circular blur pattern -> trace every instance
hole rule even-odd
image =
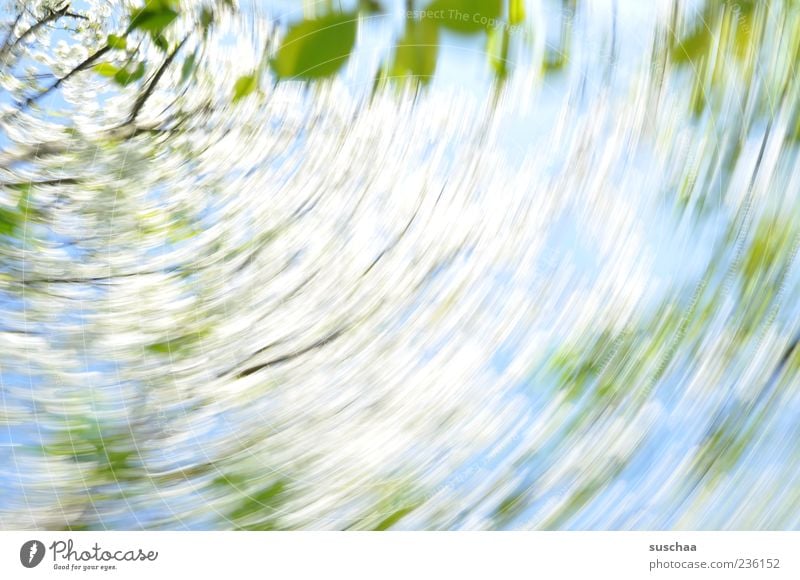
[[[800,3],[782,1],[468,0],[303,0],[37,0],[3,2],[0,24],[0,529],[800,529],[800,274],[797,263],[800,229]]]

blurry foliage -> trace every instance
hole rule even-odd
[[[263,485],[254,486],[254,482],[243,476],[221,476],[214,479],[211,486],[213,491],[221,493],[224,497],[233,498],[231,510],[224,515],[227,521],[231,523],[234,529],[250,531],[265,531],[281,529],[279,519],[281,506],[287,501],[287,496],[291,481],[280,478]]]
[[[424,503],[418,486],[411,478],[389,477],[384,484],[374,491],[380,496],[380,499],[369,512],[368,516],[363,520],[352,525],[349,529],[384,531],[400,526],[406,517],[413,513],[415,509]]]
[[[161,342],[150,344],[146,348],[150,353],[163,355],[176,356],[184,356],[190,353],[199,345],[202,340],[210,334],[210,329],[204,329],[204,330],[182,335],[175,338],[169,338]]]
[[[729,68],[741,74],[745,83],[751,83],[763,36],[765,32],[762,6],[761,16],[757,18],[757,3],[753,0],[706,0],[690,22],[686,30],[673,30],[669,32],[669,58],[675,65],[689,69],[694,77],[694,89],[690,109],[698,116],[702,115],[710,104],[721,108],[720,99],[727,81],[723,74],[730,76]]]
[[[280,78],[314,79],[333,75],[343,66],[355,46],[357,14],[353,13],[333,13],[317,19],[307,20],[289,28],[274,59],[270,60],[272,68]]]
[[[510,32],[506,27],[502,29],[493,29],[489,34],[489,39],[488,52],[490,56],[490,62],[493,69],[498,80],[503,80],[509,75],[509,56]]]
[[[662,303],[655,312],[624,331],[607,328],[585,334],[581,342],[560,347],[548,362],[559,392],[574,406],[588,401],[588,412],[565,422],[564,431],[578,430],[588,417],[628,403],[629,384],[653,385],[670,375],[679,356],[691,358],[702,350],[702,329],[725,312],[725,291],[715,281],[728,263],[738,291],[730,317],[736,330],[721,351],[730,358],[756,340],[778,302],[794,298],[781,295],[788,268],[786,256],[794,255],[800,234],[795,216],[763,216],[743,242],[740,260],[731,262],[723,246],[681,308]],[[186,9],[176,0],[150,0],[130,10],[119,29],[104,33],[101,45],[76,66],[40,85],[28,82],[17,108],[25,111],[78,73],[88,72],[139,92],[130,115],[131,132],[108,134],[97,149],[121,147],[126,139],[152,137],[162,128],[136,126],[137,113],[152,95],[166,67],[179,66],[181,82],[189,85],[203,62],[202,43],[222,11],[235,9],[230,0],[198,4],[190,34],[196,41],[193,52],[180,55],[187,38],[175,36],[175,25]],[[489,63],[499,80],[509,76],[510,26],[520,25],[524,19],[524,4],[518,0],[435,0],[416,9],[442,11],[446,18],[408,18],[389,62],[383,66],[379,80],[425,84],[435,74],[442,35],[448,32],[485,38]],[[699,117],[718,101],[723,84],[716,62],[735,62],[747,84],[753,79],[754,62],[764,38],[756,1],[706,1],[693,24],[670,39],[667,50],[670,63],[694,76],[695,88],[690,108]],[[341,72],[355,47],[361,15],[379,11],[375,3],[362,3],[359,12],[329,12],[290,25],[267,64],[278,79],[319,80]],[[133,429],[123,430],[87,419],[68,423],[39,448],[42,454],[91,467],[87,481],[94,489],[134,480],[148,482],[149,475],[141,469]],[[239,530],[281,529],[280,509],[292,496],[292,480],[282,477],[257,484],[245,477],[219,476],[209,483],[210,492],[230,498],[230,510],[223,515]],[[698,481],[717,480],[748,451],[759,416],[766,402],[737,406],[708,432],[693,464]],[[11,192],[0,205],[0,245],[13,241],[20,244],[21,230],[47,218],[45,210],[29,202],[33,190],[59,185],[55,184],[3,183],[3,192]],[[380,530],[399,526],[422,502],[418,495],[399,485],[382,491],[371,518],[354,526]],[[34,28],[72,17],[80,25],[84,19],[64,2],[39,10],[36,21],[8,36],[0,49],[5,65],[13,71]],[[210,327],[158,338],[144,348],[155,360],[192,355],[211,332]],[[499,526],[511,525],[533,502],[529,487],[516,488],[499,499],[492,517]],[[584,482],[550,520],[547,527],[562,527],[603,488],[600,480]],[[546,71],[558,71],[568,63],[572,21],[565,15],[559,51],[548,50],[543,65]],[[238,78],[228,90],[234,103],[258,93],[264,66]],[[171,221],[167,234],[172,244],[195,235],[201,228],[187,215]],[[789,387],[765,377],[765,402]],[[158,48],[163,57],[155,63],[143,57],[141,45],[148,41]],[[800,142],[800,109],[797,105],[789,138]],[[796,348],[784,356],[785,364],[800,367],[800,351]],[[729,148],[725,166],[730,174],[741,148]],[[625,460],[610,464],[608,473],[620,473]],[[688,200],[696,183],[686,183],[681,195]],[[475,14],[497,21],[497,26],[475,21]],[[91,526],[89,520],[72,522],[73,530]],[[795,30],[791,42],[797,56],[800,34]],[[644,405],[647,390],[631,404]],[[776,79],[782,91],[789,79]],[[35,154],[45,156],[48,148],[41,146]],[[701,180],[699,187],[706,195],[710,190]],[[176,133],[178,124],[164,126]],[[563,5],[575,9],[575,1]]]
[[[437,24],[461,34],[471,35],[489,31],[501,17],[504,3],[499,0],[434,0],[428,5],[427,10],[440,14],[434,17]]]
[[[235,103],[252,94],[258,89],[258,81],[259,77],[257,73],[256,72],[240,77],[236,82],[234,86],[233,101]]]
[[[428,19],[418,20],[410,18],[406,20],[404,35],[397,43],[392,64],[386,72],[385,76],[392,80],[403,80],[425,84],[431,80],[436,68],[439,45],[439,27]]]
[[[500,81],[507,76],[509,67],[509,48],[512,26],[521,26],[524,20],[524,6],[520,0],[435,0],[431,2],[409,3],[410,12],[407,16],[403,35],[396,43],[390,60],[382,66],[378,81],[426,85],[436,70],[442,30],[466,36],[483,35],[486,39],[488,63]],[[279,79],[319,79],[334,75],[344,66],[354,50],[357,28],[361,23],[358,13],[332,11],[322,16],[316,16],[290,26],[270,64],[273,71]],[[361,3],[360,14],[372,14],[380,11],[380,6],[373,3]]]
[[[607,406],[635,405],[639,407],[649,401],[650,389],[641,391],[633,402],[625,399],[632,385],[648,384],[654,389],[660,380],[670,380],[676,372],[699,364],[706,351],[700,343],[713,320],[725,316],[734,332],[716,338],[724,344],[725,359],[716,362],[722,368],[758,345],[762,332],[773,322],[768,312],[775,311],[782,301],[793,300],[782,293],[782,285],[800,244],[800,223],[783,216],[764,215],[758,222],[742,250],[742,259],[729,266],[728,246],[721,247],[697,286],[689,292],[690,299],[677,305],[667,302],[623,332],[600,329],[585,337],[582,343],[564,347],[549,357],[549,368],[556,380],[557,387],[573,403],[588,393],[594,394],[579,416],[564,426],[565,432],[592,423],[591,416],[607,413]],[[709,490],[720,484],[741,459],[757,442],[758,429],[766,419],[770,408],[793,388],[792,377],[796,376],[796,368],[790,368],[791,361],[800,361],[800,349],[795,341],[779,359],[774,374],[758,377],[758,395],[749,401],[735,401],[726,414],[717,416],[692,462],[695,484]],[[560,529],[603,488],[604,483],[597,481],[578,490],[544,528]],[[527,488],[509,496],[501,502],[494,517],[499,526],[504,526],[523,513],[530,500]],[[726,298],[726,272],[740,288],[733,311],[729,313]],[[628,463],[620,462],[609,466],[604,481],[611,481]],[[725,386],[739,377],[726,377]],[[678,353],[682,364],[676,365]]]
[[[559,41],[557,46],[547,46],[545,52],[542,68],[544,74],[549,74],[561,72],[568,63],[572,42],[572,34],[573,20],[572,15],[576,12],[577,0],[562,0],[562,6],[563,8]]]
[[[190,12],[196,28],[181,40],[171,30],[188,9],[177,0],[147,0],[129,10],[127,25],[105,35],[105,42],[76,67],[37,94],[30,94],[24,104],[28,106],[60,87],[61,83],[78,73],[90,69],[105,77],[112,79],[121,87],[142,83],[142,102],[149,98],[163,73],[163,68],[171,65],[190,36],[196,36],[202,43],[221,11],[235,9],[233,0],[210,0],[199,4]],[[414,12],[407,19],[405,33],[396,45],[391,58],[382,68],[381,79],[404,83],[426,83],[436,70],[441,29],[464,35],[485,35],[489,66],[502,81],[509,73],[509,48],[512,38],[511,27],[522,26],[525,16],[524,3],[518,0],[435,0],[413,6]],[[326,12],[290,25],[274,54],[268,60],[269,67],[278,79],[315,80],[332,76],[343,68],[355,49],[356,35],[362,16],[379,13],[383,10],[378,2],[360,2],[358,12],[339,12],[331,6]],[[257,92],[262,78],[260,69],[240,77],[231,89],[232,101],[237,102]],[[56,10],[52,8],[42,14],[40,22],[45,23],[66,18],[83,20],[85,15],[70,11],[70,3],[65,1]],[[165,55],[161,63],[150,62],[142,56],[141,45],[144,36]],[[185,82],[191,79],[202,53],[196,51],[183,57],[182,76]],[[545,71],[561,68],[566,61],[569,40],[566,36],[555,60],[548,55]],[[567,27],[569,20],[565,15],[564,22]],[[574,0],[568,0],[567,4],[574,5]]]
[[[131,443],[131,434],[115,427],[101,424],[91,419],[84,419],[69,425],[53,442],[44,444],[41,448],[41,452],[50,456],[67,458],[77,463],[87,464],[91,469],[85,479],[88,485],[87,494],[94,487],[104,485],[112,485],[141,478],[142,468],[137,463],[138,454],[135,443]]]
[[[30,197],[32,186],[30,183],[17,183],[15,184],[7,184],[3,187],[17,194],[18,200],[16,206],[7,206],[0,204],[0,238],[4,237],[8,239],[18,239],[20,232],[20,228],[25,226],[28,221],[33,221],[39,214],[38,209],[30,204]]]
[[[179,3],[175,0],[146,0],[145,4],[138,8],[134,8],[130,14],[130,23],[126,35],[134,30],[141,30],[150,34],[154,40],[161,36],[168,26],[174,22],[178,17]]]

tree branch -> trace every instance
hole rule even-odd
[[[0,188],[17,188],[31,186],[64,185],[74,185],[81,181],[77,178],[67,177],[65,178],[55,178],[46,180],[22,182],[18,182],[0,183]]]
[[[9,32],[6,42],[0,55],[5,56],[6,53],[11,51],[15,48],[29,36],[35,33],[44,26],[65,16],[87,19],[87,18],[69,11],[70,6],[67,3],[63,8],[50,12],[46,17],[38,21],[21,34],[11,45],[8,44],[14,29],[23,15],[20,13],[17,19]]]
[[[164,273],[171,270],[167,269],[135,272],[131,272],[101,276],[86,277],[64,278],[43,278],[15,280],[15,282],[23,285],[36,284],[86,284],[106,282],[111,282],[116,280],[134,277]]]
[[[16,18],[10,27],[5,39],[3,43],[2,49],[0,49],[0,55],[5,55],[14,32],[14,31],[21,20],[24,13],[19,12]]]
[[[60,78],[47,88],[41,92],[28,98],[23,103],[19,105],[19,108],[25,108],[29,106],[59,88],[63,83],[71,78],[76,74],[90,67],[100,58],[110,50],[110,46],[106,45],[84,60],[64,76]]]
[[[154,91],[156,86],[179,52],[188,40],[189,35],[186,35],[183,39],[168,56],[161,65],[151,81],[146,88],[140,95],[135,102],[126,124],[129,125],[135,122],[142,109]]]

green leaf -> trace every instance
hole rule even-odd
[[[258,87],[258,78],[256,73],[252,73],[241,77],[235,82],[234,89],[233,102],[237,102],[253,93]]]
[[[32,204],[30,199],[32,186],[29,182],[23,182],[19,183],[3,185],[6,189],[18,191],[20,195],[16,207],[11,206],[7,206],[0,204],[0,237],[14,237],[20,234],[26,223],[30,223],[35,220],[40,216],[40,211]]]
[[[138,66],[133,72],[126,69],[122,69],[118,70],[114,77],[115,82],[122,86],[126,86],[139,80],[145,75],[145,68],[144,63],[140,62]]]
[[[109,63],[99,63],[95,68],[96,72],[101,75],[107,77],[113,77],[119,72],[119,68]]]
[[[494,512],[493,516],[501,526],[507,525],[522,513],[528,505],[526,497],[525,490],[516,490],[502,500]]]
[[[680,40],[671,50],[671,58],[673,62],[680,64],[693,64],[698,65],[708,52],[710,48],[712,33],[705,24],[699,25],[690,35]]]
[[[131,12],[131,21],[129,30],[141,30],[150,33],[154,38],[161,34],[178,16],[176,9],[176,4],[167,0],[149,0],[143,7],[135,9]]]
[[[195,66],[196,62],[196,53],[192,53],[189,57],[186,58],[184,62],[182,67],[181,78],[181,83],[185,83],[190,77],[194,71]]]
[[[308,79],[322,78],[333,75],[344,65],[352,51],[355,43],[357,18],[355,13],[332,14],[316,19],[303,21],[289,29],[275,57],[270,62],[271,68],[279,78]]]
[[[543,67],[543,71],[546,73],[553,73],[562,71],[567,63],[567,55],[565,51],[553,48],[547,48],[545,52]]]
[[[164,341],[148,345],[145,350],[155,354],[181,356],[190,352],[208,333],[202,330],[177,337],[168,339]]]
[[[408,19],[406,23],[406,28],[404,36],[397,44],[395,50],[394,60],[389,72],[390,78],[405,80],[412,80],[421,84],[427,83],[432,77],[435,71],[438,53],[438,28],[430,19],[418,20]]]
[[[523,23],[525,18],[525,0],[509,0],[509,23],[513,26],[519,25]]]
[[[203,8],[201,15],[200,22],[204,33],[207,33],[214,21],[214,14],[212,10],[208,8]]]
[[[231,515],[231,519],[239,519],[255,513],[259,513],[266,509],[271,510],[275,510],[277,501],[287,488],[286,481],[279,480],[263,489],[248,495],[245,501]]]
[[[121,37],[113,34],[109,34],[107,38],[107,44],[111,49],[126,50],[127,48],[127,41],[125,37]]]
[[[169,51],[169,43],[166,38],[162,35],[158,35],[153,38],[154,43],[161,51],[165,53]]]
[[[412,505],[399,509],[388,516],[376,525],[375,531],[385,531],[389,529],[397,523],[404,517],[410,513],[413,512],[416,506]]]
[[[497,79],[503,80],[508,76],[509,70],[509,62],[508,62],[510,38],[510,33],[508,27],[503,27],[502,29],[498,28],[494,29],[489,32],[489,39],[487,49],[491,65],[495,73]]]
[[[455,32],[469,35],[504,26],[500,19],[502,12],[502,0],[435,0],[428,6],[428,13],[433,15],[433,19],[442,26]]]
[[[20,220],[20,215],[14,211],[0,206],[0,236],[13,236]]]
[[[372,14],[380,14],[383,10],[378,0],[359,0],[358,5],[359,10],[363,13]]]
[[[18,206],[22,209],[24,207],[28,204],[28,200],[33,186],[31,182],[22,182],[4,185],[7,188],[20,193],[20,198]]]

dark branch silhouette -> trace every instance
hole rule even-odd
[[[141,95],[137,99],[129,116],[127,124],[133,124],[136,120],[142,109],[152,94],[163,75],[172,63],[177,55],[188,40],[189,35],[186,35],[183,39],[164,61],[157,71],[153,78]]]

